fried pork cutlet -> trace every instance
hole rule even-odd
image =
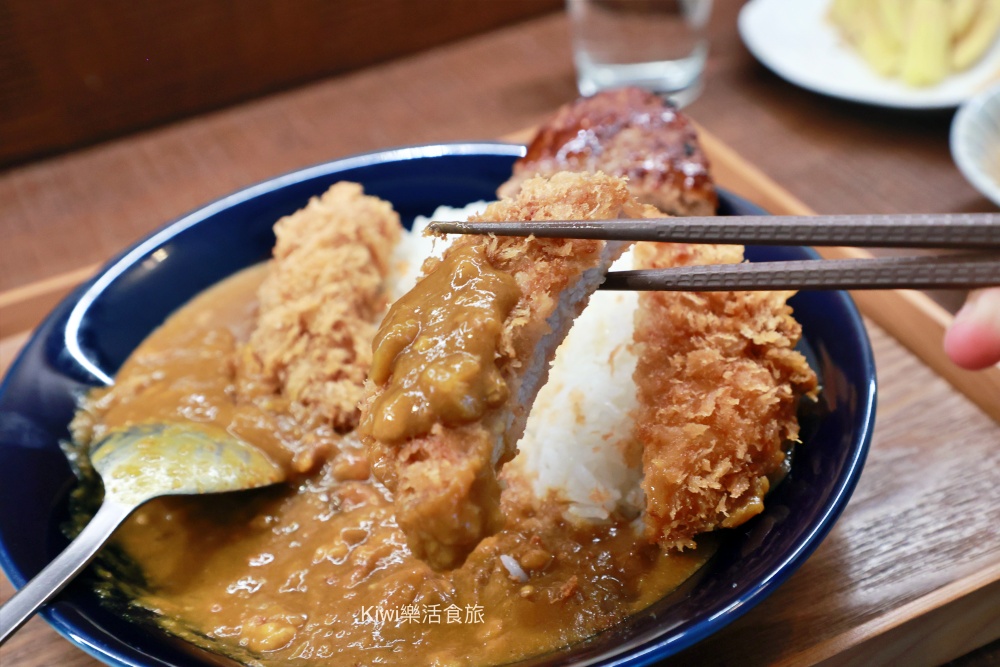
[[[590,98],[581,98],[561,108],[551,120],[543,126],[528,147],[526,155],[515,163],[512,178],[497,191],[502,196],[512,196],[527,177],[563,171],[602,172],[628,178],[630,189],[640,202],[650,204],[671,215],[713,216],[718,203],[707,160],[698,142],[694,127],[680,111],[654,94],[638,88],[632,87],[598,93]]]
[[[763,509],[762,496],[786,466],[785,444],[796,440],[798,396],[816,391],[816,377],[793,348],[801,333],[786,302],[792,293],[736,293],[647,293],[640,296],[635,335],[640,354],[635,377],[640,405],[635,436],[644,451],[644,487],[647,499],[647,524],[652,538],[669,548],[693,546],[693,535],[722,526],[736,526]],[[654,95],[637,88],[624,88],[581,99],[565,106],[541,128],[499,193],[506,196],[517,191],[526,177],[558,170],[600,171],[628,177],[628,187],[638,199],[672,215],[714,215],[718,203],[708,164],[691,123],[677,110]],[[735,246],[646,244],[636,244],[636,269],[691,264],[742,262],[742,248]]]
[[[277,221],[274,228],[277,239],[268,273],[259,290],[258,322],[237,361],[240,397],[282,402],[306,430],[326,426],[342,434],[354,430],[359,420],[363,388],[371,363],[371,341],[387,304],[384,284],[390,265],[392,251],[402,232],[399,218],[388,202],[364,194],[361,185],[340,181],[302,209]]]
[[[556,348],[625,243],[603,241],[467,236],[458,239],[440,260],[427,260],[422,278],[412,290],[393,305],[375,337],[373,365],[360,428],[376,476],[393,491],[397,520],[413,553],[438,570],[458,566],[481,540],[502,528],[496,470],[514,456],[533,400],[545,380]],[[515,197],[494,203],[475,221],[633,218],[657,215],[655,209],[640,204],[629,194],[625,181],[602,174],[563,173],[525,181]]]
[[[798,441],[797,406],[802,395],[815,395],[818,380],[802,355],[793,349],[802,332],[786,302],[792,292],[726,292],[704,293],[648,292],[641,294],[635,323],[638,363],[634,376],[640,405],[636,417],[635,434],[643,446],[643,487],[647,498],[646,526],[651,537],[666,548],[692,548],[694,535],[722,527],[735,527],[763,510],[763,496],[787,469],[786,444]],[[638,243],[635,247],[636,269],[701,264],[742,262],[742,247],[729,246]]]

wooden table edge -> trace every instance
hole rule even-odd
[[[940,664],[964,655],[1000,638],[1000,614],[990,613],[1000,592],[1000,563],[994,563],[974,573],[948,583],[885,614],[817,644],[808,651],[795,656],[794,662],[781,661],[774,667],[784,667],[804,662],[825,667],[876,664]]]

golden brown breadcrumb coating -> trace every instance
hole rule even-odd
[[[239,394],[245,398],[274,396],[285,403],[298,422],[308,429],[324,425],[343,433],[356,428],[360,414],[358,405],[371,361],[371,341],[386,304],[385,283],[393,249],[402,231],[399,218],[388,202],[364,194],[360,184],[340,181],[319,197],[313,197],[304,208],[279,220],[274,227],[277,239],[268,275],[259,291],[259,313],[256,327],[238,358]]]
[[[802,355],[793,349],[802,333],[787,302],[793,292],[648,292],[641,294],[634,335],[639,359],[635,375],[639,404],[635,426],[636,436],[643,446],[644,489],[647,501],[646,524],[651,538],[666,548],[694,547],[693,536],[708,530],[739,525],[763,510],[763,497],[786,468],[785,444],[798,441],[797,409],[801,395],[815,395],[818,380]],[[685,265],[742,262],[743,254],[740,246],[639,243],[635,245],[636,268],[656,268]]]
[[[397,444],[378,441],[364,431],[366,418],[377,398],[393,383],[392,377],[382,386],[370,381],[363,409],[362,430],[376,476],[394,491],[397,520],[415,554],[440,570],[459,565],[481,539],[501,529],[496,469],[514,456],[530,407],[547,374],[555,349],[614,259],[624,248],[624,244],[600,241],[501,237],[463,236],[446,253],[446,258],[472,245],[481,248],[489,266],[514,277],[521,295],[505,320],[497,342],[496,363],[508,390],[507,399],[475,422],[461,425],[434,424],[430,432]],[[525,181],[515,198],[496,202],[473,220],[490,221],[513,220],[606,219],[657,215],[656,209],[639,204],[629,193],[624,180],[603,174],[563,173]],[[427,277],[440,263],[430,259],[423,269]]]

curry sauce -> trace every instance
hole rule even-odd
[[[520,297],[520,290],[513,276],[492,268],[486,260],[483,247],[467,246],[440,261],[414,289],[393,304],[375,337],[370,379],[378,385],[384,385],[392,378],[393,384],[378,396],[360,429],[379,441],[393,443],[428,433],[436,422],[451,426],[476,421],[490,408],[501,404],[508,397],[508,389],[494,361],[504,321]]]
[[[481,542],[460,568],[438,573],[412,555],[394,516],[391,494],[371,477],[367,459],[354,435],[304,429],[277,404],[239,400],[234,357],[252,327],[255,293],[265,271],[256,266],[195,297],[146,340],[122,368],[115,386],[88,396],[73,427],[83,445],[110,428],[133,423],[189,420],[221,427],[256,445],[287,467],[301,443],[322,441],[329,454],[310,471],[281,486],[236,494],[158,500],[143,506],[115,536],[116,544],[142,572],[142,586],[129,593],[135,605],[151,611],[165,629],[251,664],[304,664],[493,665],[545,653],[589,637],[653,603],[693,573],[709,557],[706,549],[666,554],[643,538],[636,522],[623,519],[599,524],[569,523],[555,499],[534,499],[527,482],[509,474],[502,498],[507,528]]]

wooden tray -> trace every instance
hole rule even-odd
[[[916,292],[865,292],[854,295],[867,318],[879,374],[879,406],[874,440],[865,470],[850,504],[825,542],[801,569],[772,596],[728,628],[665,664],[674,665],[729,664],[763,665],[934,665],[953,659],[1000,638],[1000,533],[994,516],[1000,504],[1000,425],[1000,367],[976,374],[955,370],[940,352],[940,341],[950,316],[926,296]],[[71,288],[94,273],[96,266],[88,267],[0,294],[0,373],[5,370],[33,327]],[[777,214],[810,214],[811,210],[703,129],[702,141],[719,184]],[[59,638],[36,618],[4,647],[0,660],[5,665],[97,665],[95,661]],[[825,252],[829,257],[862,256],[864,251],[834,248]],[[9,597],[12,587],[0,580],[0,600]],[[516,142],[531,138],[528,132],[508,137]]]

